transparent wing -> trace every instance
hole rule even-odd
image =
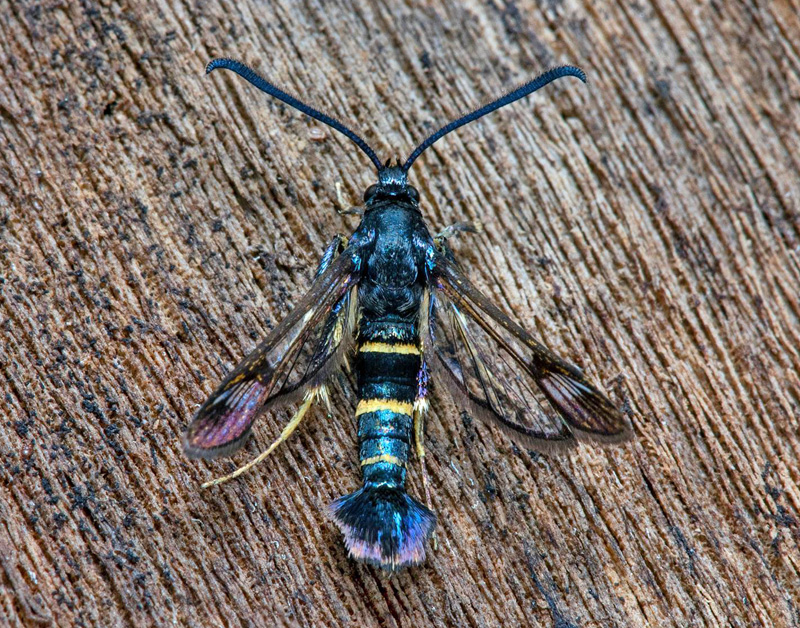
[[[504,347],[485,334],[480,326],[470,320],[440,291],[433,292],[429,312],[429,346],[424,353],[436,378],[434,390],[446,389],[456,403],[464,403],[477,418],[498,427],[521,445],[540,451],[564,450],[577,443],[564,423],[544,406],[535,383],[517,364]]]
[[[195,415],[184,436],[184,450],[190,458],[212,458],[232,453],[243,444],[256,417],[266,409],[280,403],[288,403],[298,398],[308,389],[321,384],[340,362],[351,339],[355,307],[355,286],[359,280],[357,257],[348,249],[330,263],[329,267],[316,278],[309,291],[292,311],[253,352],[248,355],[223,381]]]
[[[546,451],[569,448],[577,440],[613,443],[629,439],[631,431],[626,419],[613,403],[586,378],[581,371],[546,348],[510,319],[472,285],[445,250],[433,258],[429,273],[431,293],[428,311],[428,331],[433,367],[439,369],[453,385],[451,389],[467,400],[478,417],[495,424],[524,445]]]

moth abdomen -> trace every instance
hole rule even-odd
[[[391,570],[423,562],[425,554],[424,545],[435,524],[435,514],[406,494],[405,488],[406,470],[412,440],[414,403],[418,392],[418,376],[421,364],[421,353],[411,327],[393,325],[387,326],[372,326],[373,335],[361,336],[356,367],[358,380],[359,400],[356,412],[359,424],[360,462],[365,486],[351,494],[337,499],[332,506],[333,518],[344,534],[346,546],[353,557]]]

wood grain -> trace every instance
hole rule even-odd
[[[227,0],[35,2],[0,0],[0,386],[0,623],[12,625],[601,626],[800,626],[800,379],[800,50],[798,1],[597,3],[584,0],[387,3]],[[274,458],[237,482],[201,493],[198,485],[250,459],[277,434],[289,411],[265,417],[250,444],[230,462],[188,462],[180,450],[180,433],[216,382],[299,300],[327,240],[356,226],[336,213],[337,194],[354,205],[374,176],[366,159],[345,140],[255,91],[231,75],[203,76],[204,63],[216,55],[238,57],[310,101],[351,121],[384,156],[403,156],[437,124],[558,62],[583,66],[590,84],[562,81],[441,141],[411,171],[433,230],[459,220],[482,221],[485,232],[456,244],[461,262],[478,285],[555,350],[585,367],[631,415],[637,438],[616,449],[582,448],[568,458],[532,456],[437,399],[426,431],[440,544],[425,566],[393,576],[350,562],[325,509],[334,498],[355,488],[359,479],[351,382],[342,376],[330,418],[319,408]],[[419,470],[411,468],[410,491],[421,493]]]

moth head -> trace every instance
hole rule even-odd
[[[408,183],[407,172],[399,164],[392,166],[389,161],[378,171],[378,182],[370,186],[364,193],[364,202],[367,207],[386,201],[392,201],[409,204],[415,207],[419,204],[419,191]]]

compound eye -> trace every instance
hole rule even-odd
[[[413,201],[411,202],[418,203],[419,201],[419,193],[415,187],[409,185],[407,189],[407,191],[409,198]]]
[[[363,198],[365,203],[369,202],[372,197],[374,197],[377,192],[378,188],[377,184],[372,184],[374,185],[369,186],[364,193],[364,197]]]

